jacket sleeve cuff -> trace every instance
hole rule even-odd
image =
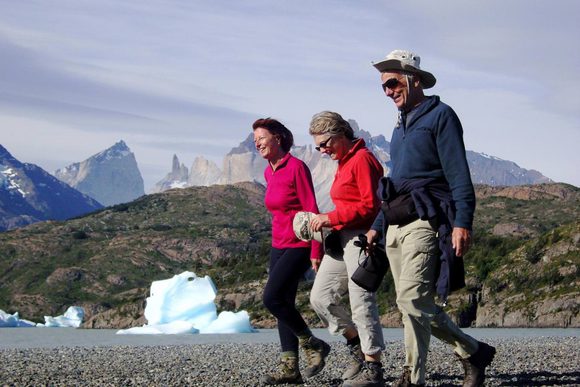
[[[336,211],[331,211],[333,212],[328,213],[328,218],[330,222],[330,226],[333,227],[339,224],[338,220],[338,216]]]

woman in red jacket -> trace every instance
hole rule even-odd
[[[255,147],[262,157],[268,161],[264,174],[267,185],[265,196],[265,204],[272,216],[272,245],[268,280],[264,290],[263,301],[265,305],[277,319],[282,352],[280,361],[277,371],[264,377],[265,384],[302,383],[302,378],[298,365],[298,346],[305,351],[307,367],[303,372],[306,377],[314,376],[321,371],[325,364],[325,358],[330,350],[329,345],[313,335],[295,306],[295,301],[298,284],[306,270],[311,266],[317,271],[322,257],[322,247],[317,241],[305,242],[300,240],[295,236],[292,225],[294,216],[298,211],[318,212],[311,174],[306,164],[289,153],[293,143],[293,134],[277,120],[268,118],[256,120],[253,125]]]
[[[325,111],[314,116],[311,122],[309,131],[313,138],[317,149],[339,163],[330,192],[335,209],[327,213],[317,215],[311,219],[311,226],[314,231],[318,231],[325,227],[329,227],[339,235],[339,252],[326,253],[317,274],[311,293],[310,301],[314,309],[333,335],[342,334],[347,340],[347,345],[353,357],[353,361],[342,376],[344,380],[343,386],[366,386],[383,385],[381,354],[385,347],[378,311],[375,293],[367,291],[355,284],[350,278],[358,266],[360,248],[353,246],[359,234],[363,234],[370,228],[380,208],[380,201],[376,194],[379,180],[383,175],[383,168],[372,153],[366,146],[364,140],[355,138],[351,125],[337,113]],[[350,310],[339,301],[345,293],[349,296]]]

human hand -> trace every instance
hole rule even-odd
[[[462,256],[467,253],[470,247],[471,243],[471,231],[465,228],[458,227],[454,227],[452,234],[452,247],[454,248],[456,256]]]
[[[367,246],[366,251],[368,255],[372,250],[378,241],[379,236],[379,232],[375,230],[371,229],[370,228],[365,235],[367,239]]]
[[[318,258],[311,258],[311,264],[313,269],[315,273],[317,273],[321,263],[322,259]]]
[[[312,217],[310,222],[310,226],[313,231],[319,231],[324,227],[329,227],[330,223],[329,218],[327,214],[317,214]]]
[[[369,230],[368,230],[366,234],[367,240],[369,244],[375,243],[379,236],[379,232],[375,230],[371,229]]]

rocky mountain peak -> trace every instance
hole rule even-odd
[[[103,162],[109,159],[116,158],[122,158],[130,156],[132,154],[129,148],[123,140],[119,141],[109,148],[91,157],[96,161]]]
[[[191,172],[187,178],[187,182],[188,186],[209,186],[218,182],[221,175],[221,171],[215,163],[202,157],[197,156],[195,159],[191,167]]]
[[[44,220],[62,220],[90,212],[102,207],[98,202],[65,184],[34,164],[23,163],[13,157],[4,147],[0,146],[0,231],[8,230]]]
[[[0,162],[5,160],[8,161],[13,162],[17,160],[12,156],[8,150],[1,145],[0,146]]]
[[[253,136],[251,132],[238,146],[233,148],[224,158],[221,170],[217,166],[202,159],[193,163],[188,178],[174,172],[170,174],[173,180],[170,184],[165,179],[157,184],[154,192],[160,192],[168,188],[218,184],[230,184],[243,181],[254,181],[264,184],[263,171],[267,164],[257,151],[253,142]],[[547,183],[552,181],[535,170],[527,170],[510,161],[504,160],[478,152],[467,151],[467,158],[471,173],[473,184],[486,184],[494,186],[508,186]],[[292,154],[306,163],[311,171],[320,210],[330,209],[332,205],[328,194],[333,180],[336,167],[336,162],[314,150],[311,142],[307,145],[295,145],[291,150]],[[349,119],[349,123],[353,129],[355,137],[364,139],[367,146],[375,155],[382,165],[386,176],[390,171],[391,166],[390,151],[390,143],[383,135],[373,136],[368,131],[361,129],[355,120]],[[177,170],[177,165],[174,158],[173,172]],[[179,175],[179,182],[175,177]]]
[[[174,154],[172,160],[172,168],[170,172],[160,181],[155,185],[151,191],[153,193],[162,192],[169,189],[176,188],[183,188],[187,186],[188,179],[189,175],[189,171],[187,167],[181,162],[176,154]]]
[[[180,162],[179,158],[174,153],[172,161],[172,168],[171,175],[176,179],[182,179],[185,177],[187,180],[188,173],[188,169],[184,164]]]
[[[55,172],[57,178],[84,193],[94,198],[104,205],[113,205],[130,201],[144,195],[144,183],[134,155],[124,141],[120,140],[109,148],[90,157],[84,161],[72,164]]]
[[[172,173],[174,173],[178,171],[180,167],[180,163],[178,158],[176,154],[173,155],[172,164]]]
[[[253,133],[250,133],[245,140],[241,142],[238,146],[232,149],[227,155],[241,154],[248,153],[252,153],[257,154],[257,152],[253,139],[254,141]]]

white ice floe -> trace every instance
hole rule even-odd
[[[48,316],[44,316],[45,322],[44,324],[40,323],[36,325],[39,327],[71,327],[78,328],[82,323],[84,316],[84,310],[80,307],[76,306],[72,306],[67,309],[64,315],[59,316],[55,317]]]
[[[152,282],[150,295],[147,299],[144,315],[148,323],[144,326],[121,330],[117,331],[117,334],[172,334],[195,333],[248,333],[256,331],[250,325],[249,316],[246,311],[235,312],[221,312],[218,317],[216,306],[214,302],[217,293],[217,289],[210,277],[197,277],[193,272],[184,272],[169,279]]]
[[[26,320],[19,318],[18,312],[14,313],[15,314],[10,314],[0,309],[0,327],[35,327],[36,323]]]
[[[84,315],[84,310],[80,307],[76,306],[72,306],[67,309],[64,315],[58,316],[57,317],[45,316],[45,324],[37,323],[19,318],[18,312],[13,314],[9,314],[0,309],[0,327],[71,327],[78,328],[82,323]]]

